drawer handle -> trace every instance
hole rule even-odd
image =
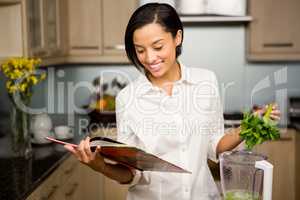
[[[263,46],[266,47],[293,47],[293,43],[264,43]]]
[[[51,198],[55,193],[58,188],[58,186],[56,185],[54,185],[51,190],[48,194],[49,195],[44,196],[43,195],[41,199],[43,200],[47,200]]]
[[[79,49],[92,50],[96,50],[100,48],[97,46],[72,46],[71,48],[76,50],[77,48],[77,50]]]
[[[73,163],[72,167],[69,168],[64,171],[65,174],[67,175],[71,173],[72,173],[72,172],[76,167],[78,165],[74,164]]]
[[[72,186],[72,187],[69,192],[67,192],[66,191],[65,196],[72,196],[79,184],[78,183],[74,183]]]
[[[123,44],[116,44],[118,45],[111,46],[107,46],[104,48],[111,50],[125,50],[125,45]]]

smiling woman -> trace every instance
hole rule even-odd
[[[192,172],[192,174],[166,173],[135,170],[119,163],[114,165],[105,162],[104,157],[100,155],[101,147],[97,148],[96,152],[91,152],[89,138],[82,140],[78,147],[66,146],[77,158],[77,159],[91,168],[122,184],[129,184],[128,196],[127,200],[141,199],[145,200],[162,199],[180,200],[184,199],[195,200],[220,200],[221,198],[207,164],[207,159],[217,162],[219,153],[232,149],[242,141],[239,135],[241,129],[236,129],[230,134],[224,135],[223,113],[218,86],[217,78],[213,72],[205,69],[197,68],[188,68],[177,60],[181,52],[183,37],[183,31],[182,24],[178,15],[173,7],[167,4],[155,3],[149,3],[138,8],[131,17],[128,23],[125,34],[125,47],[128,58],[141,73],[137,79],[129,84],[119,92],[116,98],[117,141],[140,148]]]

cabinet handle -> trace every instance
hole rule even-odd
[[[76,167],[77,165],[76,164],[72,164],[72,166],[64,171],[65,175],[67,175],[71,173],[72,173],[72,172]]]
[[[123,44],[116,44],[118,45],[110,46],[105,46],[106,49],[113,50],[125,50],[125,45]]]
[[[76,50],[77,48],[77,50],[80,49],[92,50],[96,50],[100,48],[97,46],[72,46],[71,48]]]
[[[45,50],[40,50],[42,51],[37,51],[36,53],[32,53],[36,56],[45,56],[49,53]]]
[[[266,47],[293,47],[293,43],[264,43],[263,46]]]
[[[72,196],[79,184],[78,183],[74,183],[72,186],[72,187],[69,192],[67,192],[66,191],[65,196]]]
[[[58,188],[58,186],[56,185],[54,185],[51,190],[46,196],[42,196],[41,200],[42,199],[43,200],[47,200],[51,198],[54,194]]]

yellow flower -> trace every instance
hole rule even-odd
[[[44,80],[46,77],[46,73],[42,73],[44,74],[41,74],[41,76],[40,80]]]
[[[30,88],[46,78],[46,73],[43,73],[39,75],[36,75],[36,70],[39,66],[41,62],[41,59],[27,58],[20,57],[18,58],[11,58],[4,62],[0,67],[0,71],[2,71],[4,75],[9,79],[6,83],[6,87],[8,92],[11,93],[18,91],[22,92],[25,95],[29,97],[32,95],[29,89]]]
[[[30,79],[32,81],[33,85],[36,85],[38,81],[38,80],[35,76],[31,76]]]
[[[27,84],[25,83],[23,83],[19,85],[19,88],[21,92],[24,92],[26,90],[27,86]]]

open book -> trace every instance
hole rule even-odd
[[[188,171],[167,161],[160,158],[152,154],[133,146],[128,145],[114,140],[109,138],[103,137],[95,137],[90,139],[91,150],[94,151],[98,145],[101,146],[101,155],[104,157],[117,162],[118,163],[143,171],[155,171],[166,172],[187,173],[192,173]],[[50,140],[62,144],[67,144],[67,143],[60,141],[48,137],[46,138]],[[77,147],[77,145],[71,144],[73,147]]]

